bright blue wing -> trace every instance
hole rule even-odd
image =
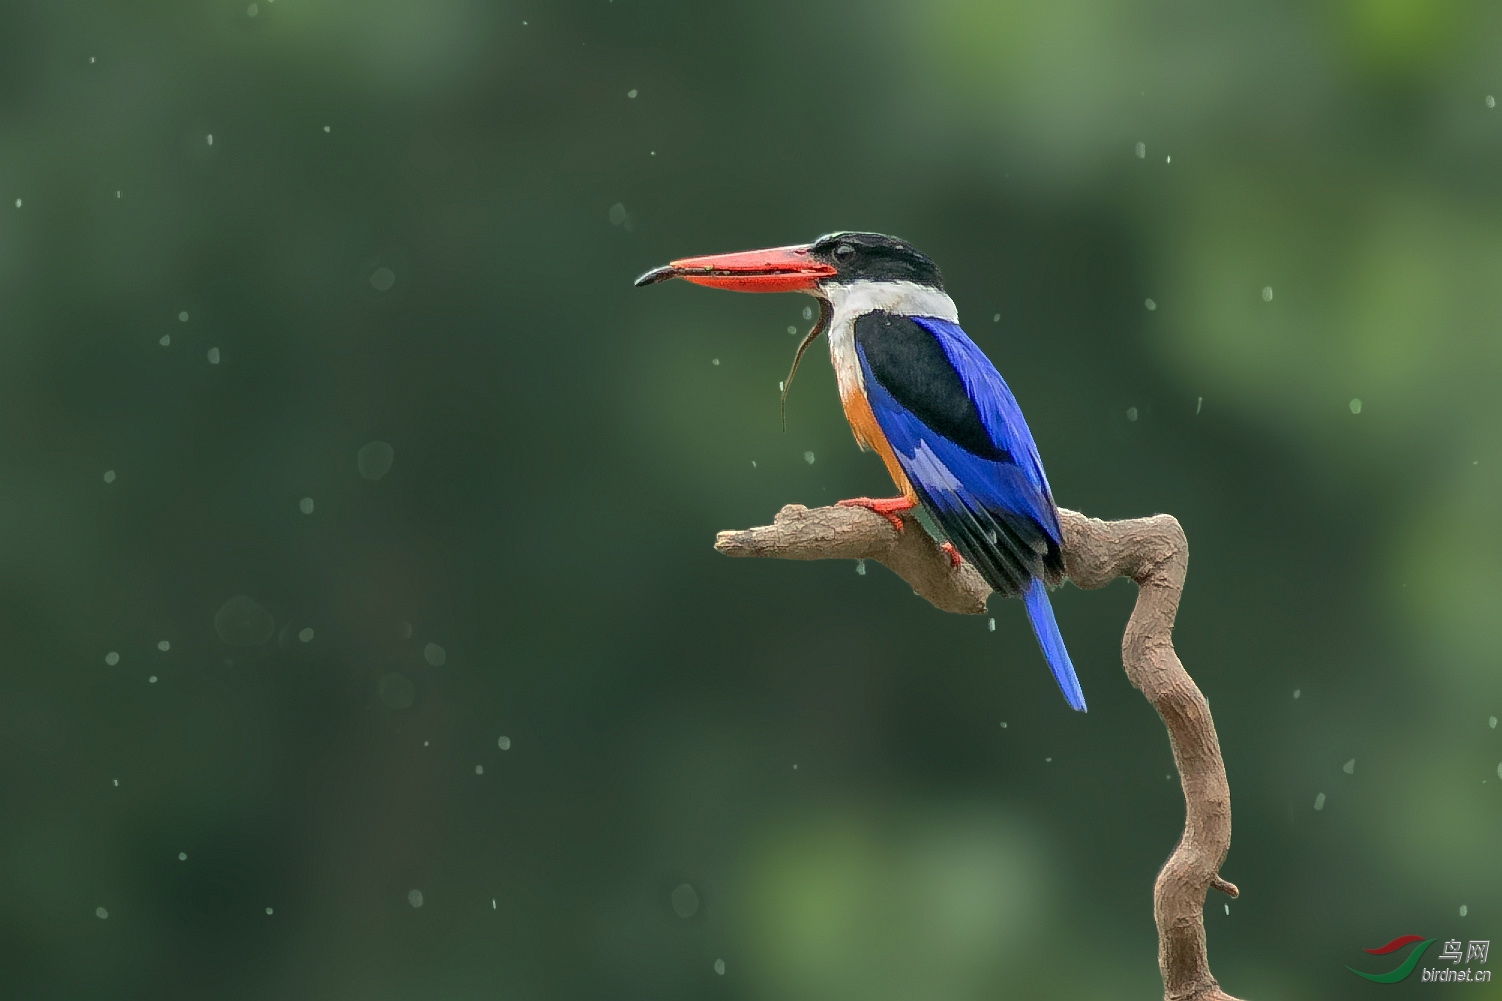
[[[1044,499],[1018,463],[981,458],[937,433],[899,403],[879,381],[868,377],[867,396],[877,421],[924,506],[961,553],[977,567],[994,589],[1012,597],[1022,593],[1031,578],[1041,576],[1051,548],[1057,550],[1057,541],[1049,531]]]
[[[875,312],[856,319],[854,339],[869,404],[877,422],[925,509],[959,551],[999,593],[1023,597],[1035,634],[1059,686],[1072,708],[1084,711],[1084,698],[1041,581],[1047,571],[1061,571],[1059,519],[1035,444],[1015,398],[993,365],[957,324],[936,319]]]
[[[1009,452],[1033,489],[1026,500],[1029,513],[1038,518],[1055,542],[1061,542],[1056,510],[1036,445],[1016,399],[996,368],[957,323],[929,317],[913,317],[914,322],[933,335],[964,384],[967,394],[994,442]]]
[[[1060,534],[1056,511],[1033,439],[1013,395],[989,360],[955,323],[875,311],[856,319],[854,339],[867,396],[875,418],[924,505],[959,550],[999,592],[1018,596],[1030,580],[1059,565]]]

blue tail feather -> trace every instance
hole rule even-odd
[[[1034,578],[1023,596],[1026,610],[1039,644],[1057,683],[1070,707],[1081,712],[1087,711],[1082,690],[1057,625],[1046,588],[1042,581]]]

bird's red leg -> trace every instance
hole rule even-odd
[[[940,543],[940,549],[948,555],[950,562],[951,568],[958,568],[963,561],[952,543],[946,542]]]
[[[902,521],[896,512],[909,510],[916,506],[913,500],[904,496],[878,499],[866,497],[851,498],[837,501],[838,506],[865,508],[886,518],[899,533],[905,528]]]

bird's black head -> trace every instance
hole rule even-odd
[[[943,285],[940,271],[934,262],[904,240],[882,234],[859,232],[837,232],[821,237],[809,246],[810,257],[833,266],[837,273],[822,280],[821,284],[845,284],[861,281],[890,282],[909,282],[942,291]]]
[[[810,244],[681,259],[643,274],[635,283],[640,286],[675,278],[710,287],[747,292],[782,292],[797,291],[816,294],[822,286],[853,284],[859,282],[909,282],[943,292],[942,276],[934,262],[901,239],[876,233],[842,232],[827,235]]]

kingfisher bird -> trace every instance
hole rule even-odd
[[[941,544],[957,567],[961,557],[972,564],[996,593],[1022,599],[1041,650],[1070,708],[1085,712],[1085,700],[1051,607],[1043,577],[1063,572],[1061,523],[1036,446],[1016,399],[993,364],[959,325],[957,310],[933,261],[903,240],[875,233],[837,232],[808,244],[680,259],[641,275],[634,284],[641,287],[676,277],[706,287],[745,292],[801,292],[817,298],[820,316],[799,347],[784,392],[784,399],[804,349],[825,330],[843,409],[858,445],[879,455],[901,495],[894,498],[854,498],[837,503],[870,509],[904,531],[901,512],[920,506],[946,538]]]

